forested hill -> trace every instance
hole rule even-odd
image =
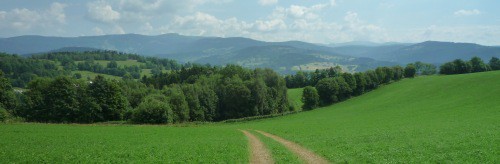
[[[468,43],[437,42],[431,41],[413,44],[398,43],[378,44],[355,43],[343,44],[337,44],[332,46],[315,44],[300,41],[268,42],[239,37],[231,37],[227,38],[213,37],[186,36],[175,34],[168,34],[152,36],[133,34],[124,34],[122,35],[114,35],[70,37],[23,36],[7,38],[0,38],[0,52],[24,55],[50,52],[73,51],[79,52],[98,49],[105,50],[111,50],[128,53],[172,59],[184,63],[188,62],[202,64],[209,63],[213,65],[238,64],[250,68],[269,67],[278,72],[286,74],[292,74],[300,70],[305,71],[313,71],[317,69],[326,69],[331,67],[340,66],[344,71],[357,72],[363,71],[381,66],[393,66],[398,64],[403,65],[414,62],[419,61],[438,65],[456,59],[468,60],[474,56],[487,60],[492,57],[500,57],[500,47],[486,46]]]
[[[359,57],[367,57],[382,61],[389,61],[404,64],[419,61],[428,63],[439,64],[456,59],[467,60],[474,56],[480,57],[484,60],[488,60],[492,57],[500,57],[500,47],[490,46],[485,46],[476,44],[466,43],[440,42],[430,41],[420,43],[407,45],[408,44],[400,44],[376,46],[359,46],[353,45],[347,46],[335,47],[334,51],[343,54]]]
[[[193,121],[218,121],[228,119],[284,113],[295,110],[288,105],[287,90],[284,78],[277,73],[270,69],[257,69],[251,70],[236,65],[218,66],[187,64],[181,65],[172,60],[121,53],[114,51],[94,51],[90,52],[59,52],[35,55],[29,57],[0,53],[0,112],[34,122],[70,122],[87,123],[107,121],[128,121],[140,123],[177,123]]]
[[[269,67],[281,73],[292,73],[300,70],[313,71],[316,69],[324,69],[336,66],[340,66],[347,71],[362,71],[380,66],[396,65],[395,63],[378,61],[368,58],[361,58],[343,55],[335,52],[330,47],[298,41],[276,42],[269,42],[259,41],[247,38],[237,37],[228,38],[210,37],[200,37],[186,36],[175,34],[169,34],[154,36],[149,36],[133,34],[126,34],[124,35],[112,35],[77,37],[55,37],[33,36],[23,36],[0,39],[0,52],[23,55],[50,52],[59,52],[62,50],[81,51],[81,49],[93,49],[112,50],[129,53],[173,59],[183,63],[188,62],[204,64],[209,63],[213,65],[220,65],[245,63],[248,68]],[[280,56],[286,58],[288,62],[282,62],[273,59]],[[309,58],[314,60],[301,60],[305,58]],[[291,47],[286,50],[282,47]],[[212,58],[221,60],[213,61]]]
[[[47,77],[51,78],[61,76],[72,76],[78,79],[91,79],[98,75],[104,76],[108,78],[117,79],[139,79],[143,76],[151,76],[159,74],[162,72],[173,70],[180,70],[182,65],[173,60],[167,59],[163,59],[152,57],[146,57],[133,54],[129,54],[112,51],[88,51],[84,52],[54,52],[34,55],[29,57],[0,53],[0,70],[4,72],[6,77],[9,78],[13,86],[22,88],[26,87],[29,82],[40,77]],[[185,64],[185,66],[190,66],[190,64]]]

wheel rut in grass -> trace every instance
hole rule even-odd
[[[291,151],[300,157],[304,162],[312,164],[324,164],[329,163],[327,160],[322,157],[303,147],[291,141],[289,141],[278,136],[265,132],[257,130],[254,130],[257,132],[278,142],[282,144]]]
[[[274,163],[273,159],[271,156],[271,154],[264,144],[254,135],[249,132],[244,130],[239,130],[245,134],[245,135],[249,140],[251,154],[250,161],[251,164],[269,164]]]

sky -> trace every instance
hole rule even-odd
[[[488,45],[500,45],[500,1],[496,0],[312,0],[87,0],[0,0],[0,34],[2,38],[24,35],[60,36],[65,37],[88,36],[115,34],[130,34],[157,35],[171,33],[194,36],[243,37],[266,41],[285,41],[294,40],[326,44],[356,41],[387,42],[402,42],[413,43],[431,40],[436,41],[467,42]]]

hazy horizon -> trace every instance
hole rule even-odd
[[[383,1],[337,0],[308,1],[302,0],[287,1],[281,0],[256,0],[246,1],[224,0],[188,0],[184,1],[166,0],[146,0],[142,1],[118,0],[114,1],[108,0],[83,1],[61,0],[44,0],[36,1],[18,0],[18,1],[0,1],[0,38],[5,38],[24,35],[33,35],[67,37],[125,34],[158,35],[169,33],[177,33],[182,35],[216,37],[242,37],[271,42],[296,40],[305,42],[326,44],[352,42],[365,42],[383,43],[390,42],[413,43],[429,41],[463,42],[494,46],[500,45],[500,13],[495,7],[500,6],[500,1],[485,0],[475,1],[460,0],[456,1],[405,1],[387,0]]]

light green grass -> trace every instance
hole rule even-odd
[[[23,124],[0,124],[0,155],[1,163],[114,163],[212,163],[244,163],[248,161],[247,140],[241,132],[230,128],[219,126],[187,127],[147,126],[128,126],[98,125],[94,126],[78,125]]]
[[[433,76],[410,79],[388,85],[366,94],[341,103],[307,112],[243,124],[238,126],[266,131],[298,143],[334,162],[365,163],[392,163],[397,162],[424,163],[496,163],[500,162],[500,71],[461,75]]]
[[[302,97],[303,92],[303,88],[297,88],[293,89],[288,89],[287,95],[290,103],[294,106],[296,110],[301,110],[303,103],[301,99]]]
[[[151,76],[152,74],[151,73],[151,69],[142,69],[141,74],[141,78],[144,76]]]
[[[295,142],[315,152],[333,162],[370,163],[500,163],[500,71],[458,75],[420,77],[413,79],[406,79],[383,87],[358,97],[330,106],[286,116],[238,123],[221,123],[201,125],[194,127],[102,125],[85,126],[75,125],[17,124],[0,124],[0,162],[5,163],[87,163],[91,162],[106,163],[153,163],[164,162],[197,163],[201,162],[212,163],[246,163],[249,156],[247,139],[238,129],[253,129],[265,131]],[[258,135],[272,151],[277,161],[293,162],[288,153],[274,141]],[[297,101],[299,90],[290,90],[290,99]]]

